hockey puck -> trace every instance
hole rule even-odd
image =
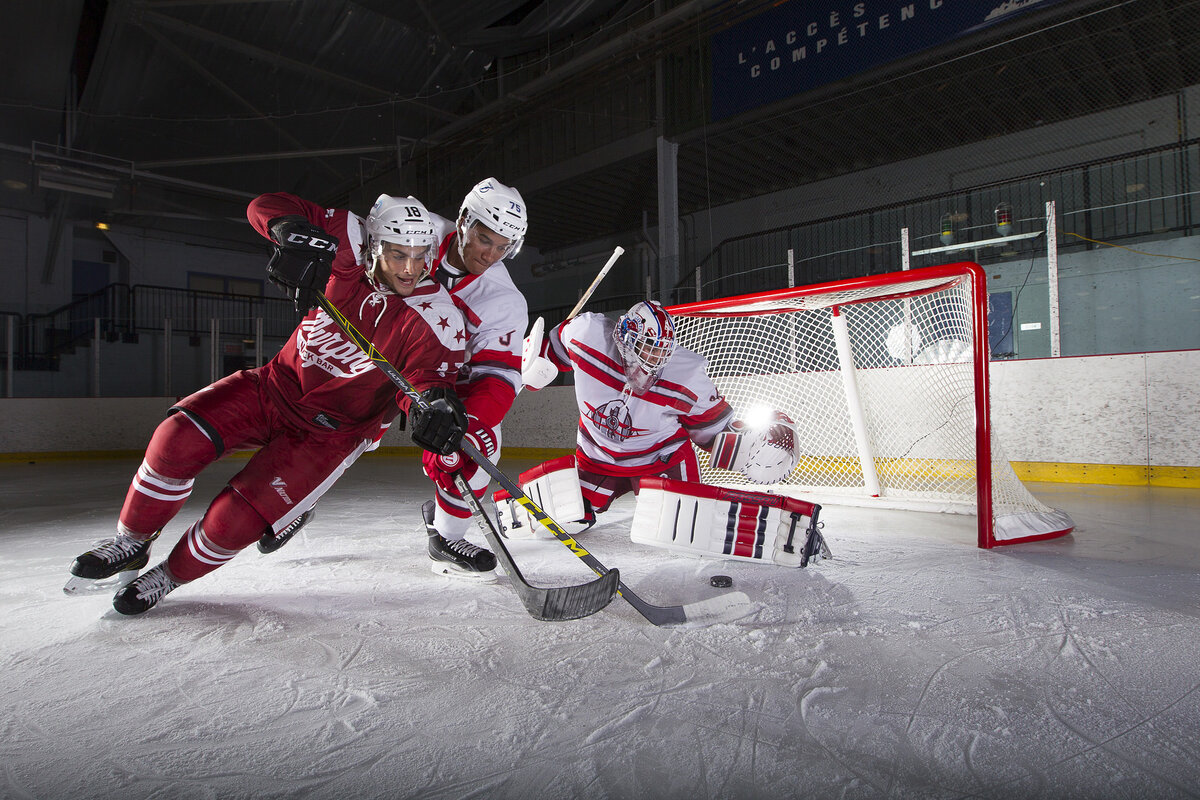
[[[715,575],[710,578],[710,585],[717,588],[728,588],[732,586],[732,577],[725,575]]]

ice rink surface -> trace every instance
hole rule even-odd
[[[71,559],[110,531],[137,461],[0,463],[0,687],[3,691],[0,797],[7,798],[1137,798],[1200,797],[1200,490],[1036,484],[1034,494],[1073,515],[1078,530],[1066,539],[982,551],[975,547],[974,518],[825,506],[821,517],[835,559],[802,569],[683,558],[629,542],[633,498],[622,500],[582,542],[644,599],[664,606],[714,596],[707,577],[726,573],[756,604],[750,617],[708,627],[654,628],[622,601],[583,621],[548,623],[529,618],[503,576],[492,586],[454,581],[431,574],[417,510],[430,491],[414,460],[372,456],[356,465],[319,505],[317,518],[288,546],[268,557],[251,548],[215,573],[176,591],[141,618],[115,615],[108,594],[71,598],[61,593]],[[578,583],[592,574],[558,542],[511,541],[513,558],[534,584]],[[242,461],[219,462],[198,480],[192,499],[156,544],[151,563],[159,561]],[[510,476],[531,464],[508,462]]]

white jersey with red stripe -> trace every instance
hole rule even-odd
[[[652,386],[639,396],[625,391],[626,383],[623,363],[613,336],[614,322],[600,314],[586,313],[554,328],[548,336],[544,354],[562,371],[574,370],[575,392],[580,415],[577,446],[581,469],[619,476],[655,474],[685,457],[689,440],[708,450],[717,434],[727,427],[734,413],[706,373],[707,363],[703,356],[678,346]]]
[[[466,362],[459,374],[456,391],[463,399],[468,411],[493,427],[498,425],[511,406],[521,385],[521,348],[528,320],[527,302],[513,282],[503,261],[497,262],[480,275],[473,275],[455,269],[445,259],[449,249],[457,246],[457,233],[454,223],[431,212],[430,217],[438,228],[441,242],[433,277],[447,289],[466,320]]]

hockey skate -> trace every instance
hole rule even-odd
[[[422,507],[422,515],[428,537],[428,553],[433,562],[432,570],[435,574],[481,582],[494,582],[496,578],[496,558],[490,551],[472,544],[464,539],[449,541],[440,535],[434,525],[435,501],[426,501]]]
[[[263,533],[257,545],[257,549],[262,553],[267,554],[275,552],[284,546],[302,528],[315,517],[315,507],[303,513],[288,525],[278,532],[274,532],[270,527]]]
[[[69,568],[72,576],[63,588],[64,593],[70,595],[90,594],[122,587],[137,577],[139,571],[148,564],[150,545],[161,534],[161,529],[145,540],[138,540],[119,532],[114,538],[97,541],[93,548],[77,557]]]
[[[152,607],[167,594],[182,584],[174,580],[163,562],[127,584],[114,595],[113,604],[116,611],[124,615],[135,615],[143,613]]]

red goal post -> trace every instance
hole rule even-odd
[[[764,488],[793,496],[811,494],[822,502],[979,514],[978,545],[982,548],[1063,536],[1075,527],[1069,515],[1039,503],[1017,477],[991,427],[986,278],[978,264],[963,262],[671,307],[679,344],[707,357],[710,377],[742,418],[780,409],[795,421],[800,464],[783,482]],[[708,466],[707,453],[699,451],[704,482],[728,486],[748,486],[742,475]]]

